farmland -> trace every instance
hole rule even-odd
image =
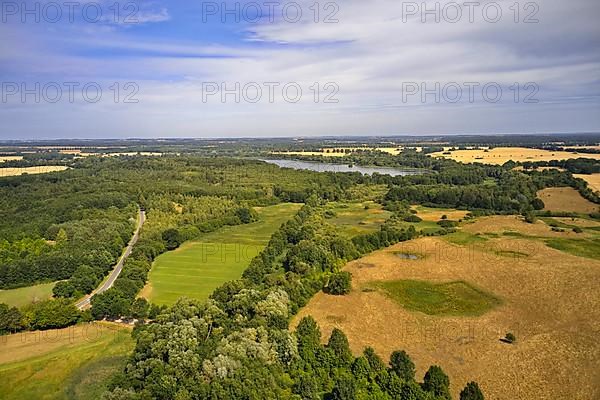
[[[40,332],[30,332],[0,337],[0,398],[7,400],[36,399],[98,399],[114,373],[123,366],[127,355],[133,347],[133,341],[130,336],[130,329],[111,324],[94,323],[74,326],[70,328]]]
[[[20,307],[30,303],[48,299],[52,297],[52,290],[55,284],[56,283],[46,283],[48,284],[43,284],[20,288],[16,289],[0,290],[0,303],[8,304],[9,306]]]
[[[488,398],[582,399],[595,398],[600,394],[600,376],[593,366],[600,357],[600,349],[595,343],[595,334],[600,328],[600,297],[595,284],[600,278],[600,262],[594,255],[598,248],[587,252],[566,247],[594,239],[596,222],[586,219],[568,219],[569,224],[584,226],[584,234],[552,231],[544,220],[529,225],[517,217],[481,217],[462,224],[461,231],[441,238],[426,237],[399,244],[349,263],[344,269],[353,274],[353,291],[342,298],[318,293],[294,319],[292,327],[305,315],[312,315],[321,326],[324,338],[335,328],[342,329],[348,336],[352,350],[357,353],[367,346],[373,346],[378,353],[387,355],[398,349],[405,349],[415,361],[418,377],[432,364],[443,365],[450,377],[454,397],[469,379],[476,379]],[[518,339],[514,346],[499,341],[508,332],[514,332]],[[577,376],[568,372],[573,365],[579,365]],[[398,256],[414,253],[412,258]],[[547,221],[561,223],[558,218]]]
[[[62,166],[36,166],[34,167],[12,168],[0,168],[0,177],[17,176],[27,174],[41,174],[53,172],[61,172],[69,168]]]
[[[581,154],[564,151],[552,151],[521,147],[497,147],[499,148],[485,149],[449,150],[449,147],[443,152],[432,153],[431,156],[449,158],[464,163],[472,163],[476,162],[497,165],[502,165],[508,161],[521,162],[526,162],[547,161],[572,159],[582,157],[600,160],[600,154]],[[443,154],[448,152],[451,154]]]
[[[561,212],[571,212],[588,213],[595,212],[599,209],[598,205],[591,202],[580,196],[578,192],[571,188],[562,187],[560,188],[548,188],[543,190],[538,193],[538,197],[545,203],[545,210]]]
[[[393,214],[391,212],[383,210],[381,205],[372,201],[366,201],[368,202],[344,203],[335,202],[328,205],[327,209],[331,217],[328,221],[337,227],[346,237],[351,238],[356,235],[368,233],[376,231],[383,222]]]
[[[148,286],[142,290],[141,295],[158,304],[172,304],[180,297],[184,296],[197,299],[206,299],[216,287],[229,280],[238,279],[251,260],[259,253],[266,244],[274,231],[283,223],[293,216],[300,206],[296,204],[282,204],[258,209],[260,220],[254,223],[233,227],[225,227],[213,233],[205,235],[198,240],[185,243],[179,249],[164,254],[157,258],[150,273]]]
[[[585,180],[588,184],[589,186],[592,190],[600,192],[600,173],[595,173],[597,174],[591,174],[587,175],[583,174],[574,174],[575,177]]]

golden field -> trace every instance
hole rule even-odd
[[[600,160],[600,154],[580,154],[563,151],[550,151],[530,148],[514,147],[498,147],[488,150],[483,149],[473,150],[458,150],[452,151],[449,155],[442,152],[432,153],[431,156],[449,158],[464,163],[484,163],[488,164],[501,165],[511,160],[517,162],[528,162],[560,160],[579,158],[591,158]]]
[[[571,231],[554,232],[543,221],[528,225],[517,217],[488,217],[464,224],[459,232],[443,237],[426,237],[398,244],[349,263],[344,268],[353,275],[353,290],[347,296],[334,296],[318,293],[291,323],[294,327],[304,315],[312,315],[320,325],[324,342],[334,327],[340,328],[347,334],[353,353],[358,354],[369,345],[386,358],[395,350],[405,349],[416,364],[417,378],[421,380],[429,365],[440,365],[450,377],[452,393],[455,399],[468,381],[477,380],[487,399],[534,399],[538,400],[573,399],[587,400],[600,397],[600,346],[597,339],[600,328],[600,292],[596,289],[600,278],[600,260],[581,257],[546,246],[546,240],[572,240],[579,236]],[[395,282],[405,280],[437,283],[464,282],[497,297],[502,302],[482,315],[430,315],[403,307],[378,288],[377,282]],[[508,332],[514,332],[518,341],[512,345],[499,341]],[[400,258],[398,253],[419,255],[415,260]]]
[[[65,166],[36,166],[34,167],[12,168],[0,168],[0,177],[17,176],[25,174],[41,174],[46,173],[63,171],[69,168]]]

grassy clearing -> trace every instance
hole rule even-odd
[[[98,399],[107,386],[114,373],[124,365],[126,355],[130,353],[134,345],[128,328],[107,324],[93,323],[52,331],[23,333],[0,338],[0,396],[3,400],[48,399],[87,399]]]
[[[179,298],[184,296],[201,300],[205,299],[219,286],[226,281],[238,279],[249,263],[264,247],[268,242],[271,236],[282,224],[293,216],[300,209],[300,204],[282,204],[258,209],[260,221],[250,224],[231,227],[225,227],[215,232],[205,235],[199,240],[185,243],[179,249],[164,254],[157,258],[149,275],[149,285],[143,290],[143,295],[153,302],[160,304],[173,304]]]
[[[487,237],[479,234],[474,234],[469,232],[463,231],[458,231],[451,234],[444,236],[444,240],[454,244],[463,245],[468,245],[472,244],[483,243],[489,239]]]
[[[327,210],[335,216],[328,219],[328,222],[336,226],[341,234],[349,238],[359,235],[377,231],[379,228],[393,213],[383,210],[381,205],[372,201],[353,203],[330,203]]]
[[[446,316],[480,316],[500,304],[500,300],[494,296],[483,291],[463,281],[459,281],[444,283],[433,283],[425,281],[405,280],[375,283],[377,287],[381,289],[390,298],[407,309],[424,313],[429,315]]]
[[[31,303],[48,299],[52,297],[52,290],[56,283],[50,283],[8,290],[0,290],[0,303],[4,303],[10,306],[21,307]]]
[[[566,212],[589,213],[596,212],[600,207],[597,205],[582,197],[575,189],[568,187],[560,187],[558,188],[548,188],[540,191],[537,195],[545,204],[544,210],[559,212]]]
[[[563,251],[573,255],[583,257],[600,260],[600,238],[589,239],[572,239],[555,238],[544,241],[548,246],[557,250]]]

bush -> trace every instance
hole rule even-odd
[[[484,397],[477,383],[475,382],[469,382],[463,390],[461,391],[460,396],[460,400],[484,400]]]
[[[323,289],[326,293],[334,295],[344,295],[349,293],[351,289],[351,280],[352,278],[350,272],[339,272],[333,274],[330,279],[328,285]]]
[[[504,341],[511,344],[515,342],[516,340],[516,338],[514,334],[510,332],[508,332],[505,336]]]
[[[574,233],[581,233],[583,232],[582,228],[578,227],[574,227],[573,230]]]
[[[447,219],[443,219],[439,221],[436,223],[440,226],[444,228],[452,228],[457,226],[458,225],[456,221],[446,220]]]
[[[415,223],[421,222],[422,220],[421,218],[416,215],[412,214],[406,216],[402,219],[406,222]]]

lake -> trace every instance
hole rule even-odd
[[[358,172],[364,175],[371,175],[375,173],[384,175],[397,176],[416,175],[423,174],[423,170],[386,167],[352,166],[345,164],[324,163],[294,160],[272,159],[264,159],[265,162],[277,165],[283,168],[290,168],[302,170],[309,170],[319,172]]]

